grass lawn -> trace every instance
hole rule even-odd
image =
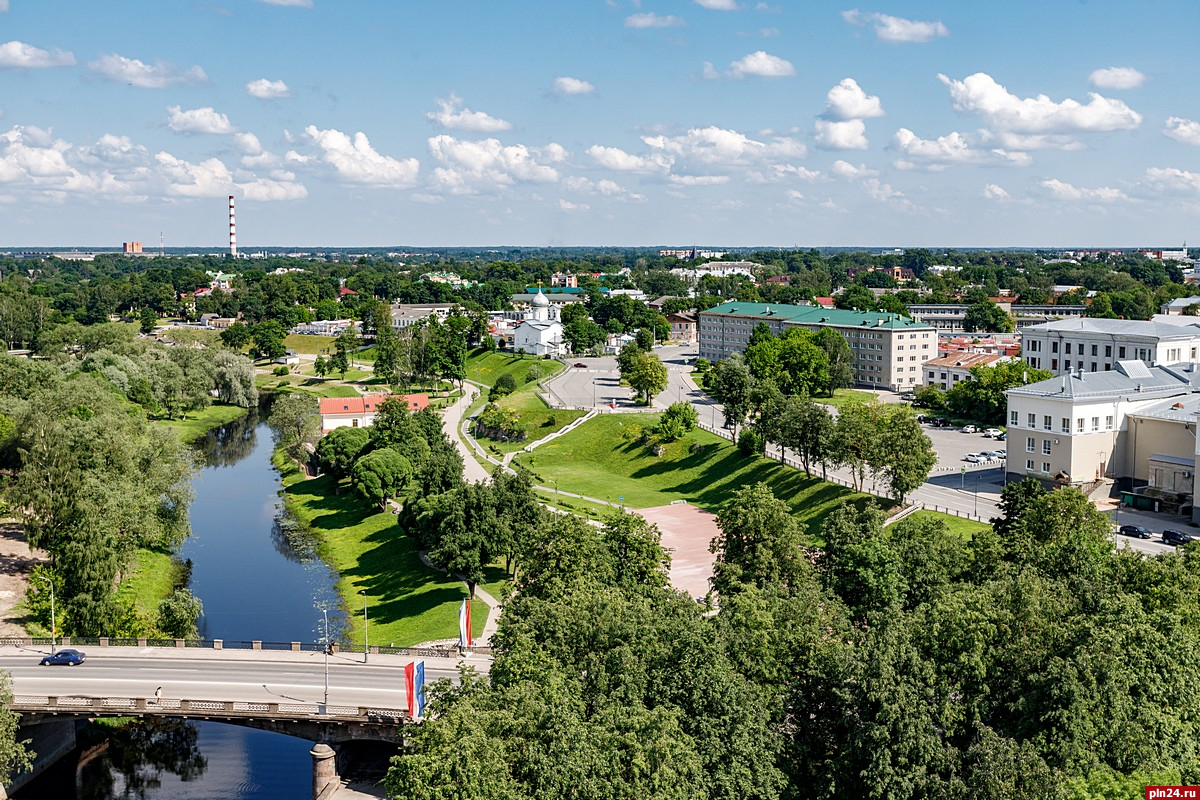
[[[298,334],[288,334],[284,340],[284,346],[289,349],[299,354],[315,355],[324,352],[328,354],[333,353],[335,337]]]
[[[183,419],[156,421],[156,425],[174,430],[185,444],[193,443],[202,437],[211,429],[236,419],[246,414],[248,409],[221,403],[214,403],[200,411],[188,412]]]
[[[813,397],[815,402],[839,408],[848,403],[853,402],[868,403],[878,398],[871,392],[843,388],[835,390],[833,398],[821,397]]]
[[[319,537],[319,554],[340,575],[336,585],[345,608],[349,611],[349,641],[363,643],[362,615],[363,598],[358,591],[366,589],[371,641],[381,645],[407,646],[428,640],[457,638],[459,605],[466,596],[466,585],[422,564],[415,541],[401,533],[392,514],[374,510],[344,486],[339,497],[329,476],[303,481],[290,464],[284,468],[285,497],[289,511]],[[482,632],[488,611],[487,605],[478,599],[472,603],[472,626],[475,636]]]
[[[494,447],[503,453],[520,450],[530,442],[544,437],[561,429],[577,419],[585,415],[585,411],[562,409],[551,409],[537,393],[534,385],[530,384],[525,388],[503,398],[498,401],[498,405],[518,413],[528,435],[527,440],[522,442],[501,442],[484,439],[479,442],[488,449]]]
[[[946,526],[948,531],[967,540],[971,539],[977,532],[990,528],[989,524],[940,512],[931,511],[922,509],[911,514],[904,519],[934,519],[942,521]]]
[[[178,568],[167,551],[140,549],[135,552],[135,560],[127,576],[120,583],[117,594],[119,600],[132,599],[135,608],[153,623],[157,618],[159,601],[168,597],[175,588]]]
[[[595,417],[575,430],[526,454],[519,454],[513,461],[529,468],[540,485],[548,486],[557,478],[559,489],[605,500],[622,502],[633,509],[665,505],[679,498],[705,510],[717,512],[734,491],[756,482],[766,482],[775,494],[789,504],[808,536],[817,538],[823,518],[842,501],[891,503],[815,478],[807,478],[803,472],[761,457],[743,457],[731,442],[697,429],[681,440],[666,446],[663,456],[655,457],[645,445],[625,440],[623,434],[633,426],[652,426],[659,417],[653,414],[609,414]],[[692,444],[704,445],[704,452],[690,453]]]
[[[602,520],[614,510],[610,507],[571,497],[559,496],[556,501],[554,490],[535,489],[538,499],[546,505],[576,514],[592,520]]]
[[[531,368],[535,368],[543,378],[552,375],[563,368],[562,363],[555,360],[542,359],[532,356],[521,356],[506,352],[475,349],[469,356],[466,363],[466,375],[469,380],[491,387],[501,375],[507,373],[512,375],[519,388],[527,383],[526,378]]]

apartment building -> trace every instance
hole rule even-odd
[[[1200,318],[1157,315],[1150,320],[1126,320],[1091,318],[1061,320],[1021,329],[1022,358],[1030,365],[1059,375],[1071,372],[1102,372],[1112,370],[1119,361],[1136,360],[1152,365],[1168,365],[1200,362]]]
[[[1015,305],[1002,300],[995,303],[1004,311],[1012,315],[1017,329],[1043,324],[1052,320],[1084,317],[1086,306],[1080,305]],[[912,304],[908,307],[910,313],[917,321],[933,326],[941,332],[949,334],[965,333],[964,320],[969,304]]]
[[[770,305],[758,303],[728,302],[698,314],[699,356],[714,362],[745,350],[751,333],[758,324],[765,324],[776,336],[793,326],[812,330],[832,328],[845,336],[854,357],[854,375],[857,385],[898,390],[912,389],[921,383],[922,365],[937,354],[936,330],[902,315],[821,308],[816,306]]]
[[[993,366],[1000,362],[1016,360],[999,354],[975,353],[957,353],[932,359],[924,363],[923,368],[924,378],[922,382],[924,386],[933,386],[947,391],[962,381],[971,379],[970,369],[979,366]]]

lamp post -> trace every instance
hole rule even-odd
[[[328,618],[327,608],[323,608],[325,634],[324,663],[324,697],[322,713],[327,713],[329,686],[329,653],[331,646],[329,637]]]
[[[558,500],[558,492],[557,479],[552,479],[554,483],[555,493],[555,503],[557,506]]]
[[[974,507],[974,516],[978,518],[978,499],[979,477],[978,471],[975,475]]]
[[[364,611],[364,664],[368,663],[369,647],[369,635],[368,618],[367,597],[364,590],[359,590],[363,597]]]
[[[597,406],[596,387],[596,380],[594,379],[592,380],[593,392],[593,407]]]
[[[56,643],[56,627],[55,604],[55,596],[54,587],[52,579],[45,575],[38,575],[37,578],[45,581],[49,587],[51,595],[51,652],[54,652]]]

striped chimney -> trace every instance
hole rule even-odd
[[[237,255],[235,212],[235,208],[234,195],[229,196],[229,243],[230,257],[236,257]]]

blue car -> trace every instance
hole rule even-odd
[[[83,663],[86,657],[83,652],[73,649],[62,649],[50,655],[43,657],[40,662],[41,666],[52,665],[65,665],[74,666]]]

